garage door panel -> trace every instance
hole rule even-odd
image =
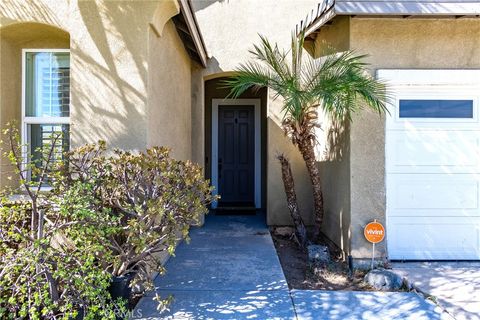
[[[480,108],[480,70],[471,71],[451,70],[379,70],[377,75],[389,83],[389,89],[392,99],[386,119],[385,158],[386,184],[387,238],[388,254],[391,259],[448,260],[480,259]]]
[[[389,209],[389,217],[430,217],[434,218],[439,216],[444,217],[449,217],[454,219],[458,217],[480,217],[480,209],[477,208],[473,209],[447,209],[441,208],[437,209],[425,208],[427,209],[413,208],[402,208],[398,209]]]
[[[456,209],[460,210],[465,209],[479,209],[479,186],[480,176],[477,174],[473,175],[463,174],[390,174],[387,178],[387,207],[393,211],[400,209]]]
[[[395,260],[407,260],[412,259],[425,260],[455,259],[453,260],[473,260],[480,259],[480,218],[456,218],[454,223],[450,218],[438,217],[434,219],[421,217],[416,218],[390,217],[387,223],[388,245],[389,258]]]
[[[476,173],[480,172],[480,157],[479,153],[480,139],[480,133],[472,131],[467,132],[461,131],[430,131],[426,132],[418,131],[392,131],[388,132],[387,145],[388,150],[387,155],[387,172],[398,173],[404,172],[413,173],[442,173],[446,172],[451,173]]]

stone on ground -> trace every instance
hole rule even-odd
[[[308,247],[307,245],[308,255],[308,260],[311,266],[312,265],[325,265],[329,263],[330,261],[330,256],[329,251],[327,246],[319,245],[309,245]]]
[[[400,289],[402,287],[403,281],[402,277],[392,271],[384,269],[374,269],[365,275],[364,281],[373,287],[378,290],[385,291],[391,291]]]
[[[284,237],[288,237],[292,236],[293,233],[294,235],[294,228],[292,227],[278,227],[274,229],[274,233],[275,235]]]

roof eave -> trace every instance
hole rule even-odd
[[[315,15],[313,9],[310,16],[301,21],[297,34],[299,34],[303,31],[307,37],[319,29],[326,24],[336,16],[344,15],[362,17],[360,16],[371,17],[406,17],[414,16],[435,18],[448,16],[457,17],[480,17],[480,2],[476,1],[464,2],[450,2],[446,1],[442,3],[437,2],[419,1],[357,1],[346,1],[326,0],[318,4],[317,11]]]
[[[208,54],[203,38],[200,31],[199,26],[197,21],[191,4],[191,0],[179,0],[180,10],[181,14],[182,14],[188,29],[191,38],[195,47],[197,56],[199,61],[203,67],[207,67]]]
[[[319,29],[331,20],[337,15],[336,11],[334,7],[330,8],[330,9],[315,20],[310,23],[304,30],[304,37],[306,38]]]

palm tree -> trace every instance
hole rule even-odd
[[[279,50],[277,44],[272,45],[267,38],[260,36],[260,45],[255,45],[250,52],[255,60],[240,65],[234,76],[225,81],[225,86],[231,89],[230,96],[236,98],[250,88],[257,90],[263,87],[267,87],[284,100],[283,108],[284,116],[282,124],[285,133],[298,148],[305,162],[312,183],[315,215],[316,235],[320,232],[324,216],[324,207],[320,175],[315,156],[315,146],[317,142],[315,130],[318,125],[318,108],[322,110],[331,118],[342,121],[351,121],[351,115],[356,111],[365,106],[381,113],[386,110],[386,102],[385,85],[368,75],[366,63],[362,61],[366,55],[357,55],[350,51],[329,55],[323,58],[315,59],[304,53],[304,33],[299,36],[293,33],[290,52]]]

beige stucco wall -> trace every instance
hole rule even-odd
[[[0,21],[1,103],[0,122],[3,124],[12,118],[19,118],[21,110],[21,61],[20,48],[71,48],[71,138],[73,146],[105,139],[109,146],[127,149],[142,149],[149,145],[166,145],[172,147],[174,156],[184,159],[191,157],[191,77],[191,62],[170,18],[179,12],[178,3],[174,0],[105,1],[5,0],[0,3]]]
[[[334,121],[327,116],[323,115],[320,120],[321,130],[316,134],[320,144],[318,152],[319,166],[321,174],[324,199],[325,213],[322,232],[342,249],[345,255],[350,254],[351,227],[350,192],[350,127],[348,123]],[[350,17],[336,17],[331,23],[320,30],[314,35],[315,39],[313,43],[314,51],[309,50],[316,58],[335,52],[340,52],[350,49]]]
[[[348,255],[350,251],[351,228],[350,203],[350,128],[349,123],[331,120],[326,116],[322,122],[322,132],[317,135],[320,142],[324,147],[320,159],[319,164],[322,181],[324,200],[325,216],[323,224],[322,231],[329,239],[336,243],[345,255]]]
[[[143,149],[147,143],[147,131],[148,83],[148,63],[149,25],[158,3],[154,1],[133,1],[113,2],[81,1],[77,3],[72,0],[71,5],[69,32],[71,36],[71,52],[72,58],[71,69],[72,123],[72,139],[74,143],[93,142],[99,139],[106,140],[111,147],[120,147],[128,149]]]
[[[275,158],[279,154],[283,154],[290,161],[295,184],[295,189],[300,212],[306,224],[312,225],[314,220],[313,213],[313,203],[312,188],[309,176],[307,172],[303,158],[298,150],[284,134],[281,127],[282,117],[282,100],[272,100],[273,93],[270,92],[270,101],[268,113],[268,121],[267,178],[267,223],[271,225],[290,225],[292,222],[286,204],[286,197],[283,182],[281,178],[281,167],[279,161]]]
[[[159,38],[153,30],[149,34],[150,41],[149,50],[149,80],[148,89],[149,104],[147,120],[148,124],[148,134],[147,141],[149,146],[164,145],[172,148],[172,155],[179,159],[191,159],[191,62],[172,21],[169,21],[164,27],[162,34]]]
[[[350,47],[350,17],[344,16],[338,16],[331,20],[328,25],[326,25],[312,35],[315,38],[313,46],[307,46],[306,48],[311,52],[313,56],[318,57],[333,53],[334,52],[340,52],[348,50]],[[309,49],[314,48],[314,53]]]
[[[382,68],[445,68],[449,69],[468,68],[480,68],[480,19],[474,19],[372,19],[352,18],[351,22],[350,39],[351,47],[360,53],[366,53],[371,56],[366,60],[371,63],[372,75],[375,70]],[[350,148],[351,156],[351,201],[352,255],[356,258],[368,258],[371,254],[371,246],[364,239],[361,230],[366,223],[375,218],[385,223],[385,120],[370,112],[365,111],[359,114],[354,118],[350,134],[351,144]],[[379,255],[386,255],[384,242],[378,249]]]
[[[192,78],[192,124],[192,138],[193,160],[205,164],[205,126],[202,120],[205,116],[204,99],[204,81],[213,78],[230,74],[240,63],[248,61],[251,57],[248,51],[259,41],[258,33],[266,36],[270,41],[278,43],[281,48],[289,49],[291,34],[296,24],[308,14],[317,4],[317,0],[298,0],[294,1],[286,0],[238,0],[234,1],[212,0],[192,1],[200,28],[211,58],[206,69],[195,69]],[[311,217],[312,211],[312,199],[305,167],[298,152],[284,136],[280,126],[281,118],[277,104],[282,102],[274,101],[270,98],[268,102],[266,171],[267,187],[266,203],[268,223],[282,225],[291,223],[285,199],[279,166],[275,157],[277,153],[285,153],[292,162],[300,199],[305,216]]]

